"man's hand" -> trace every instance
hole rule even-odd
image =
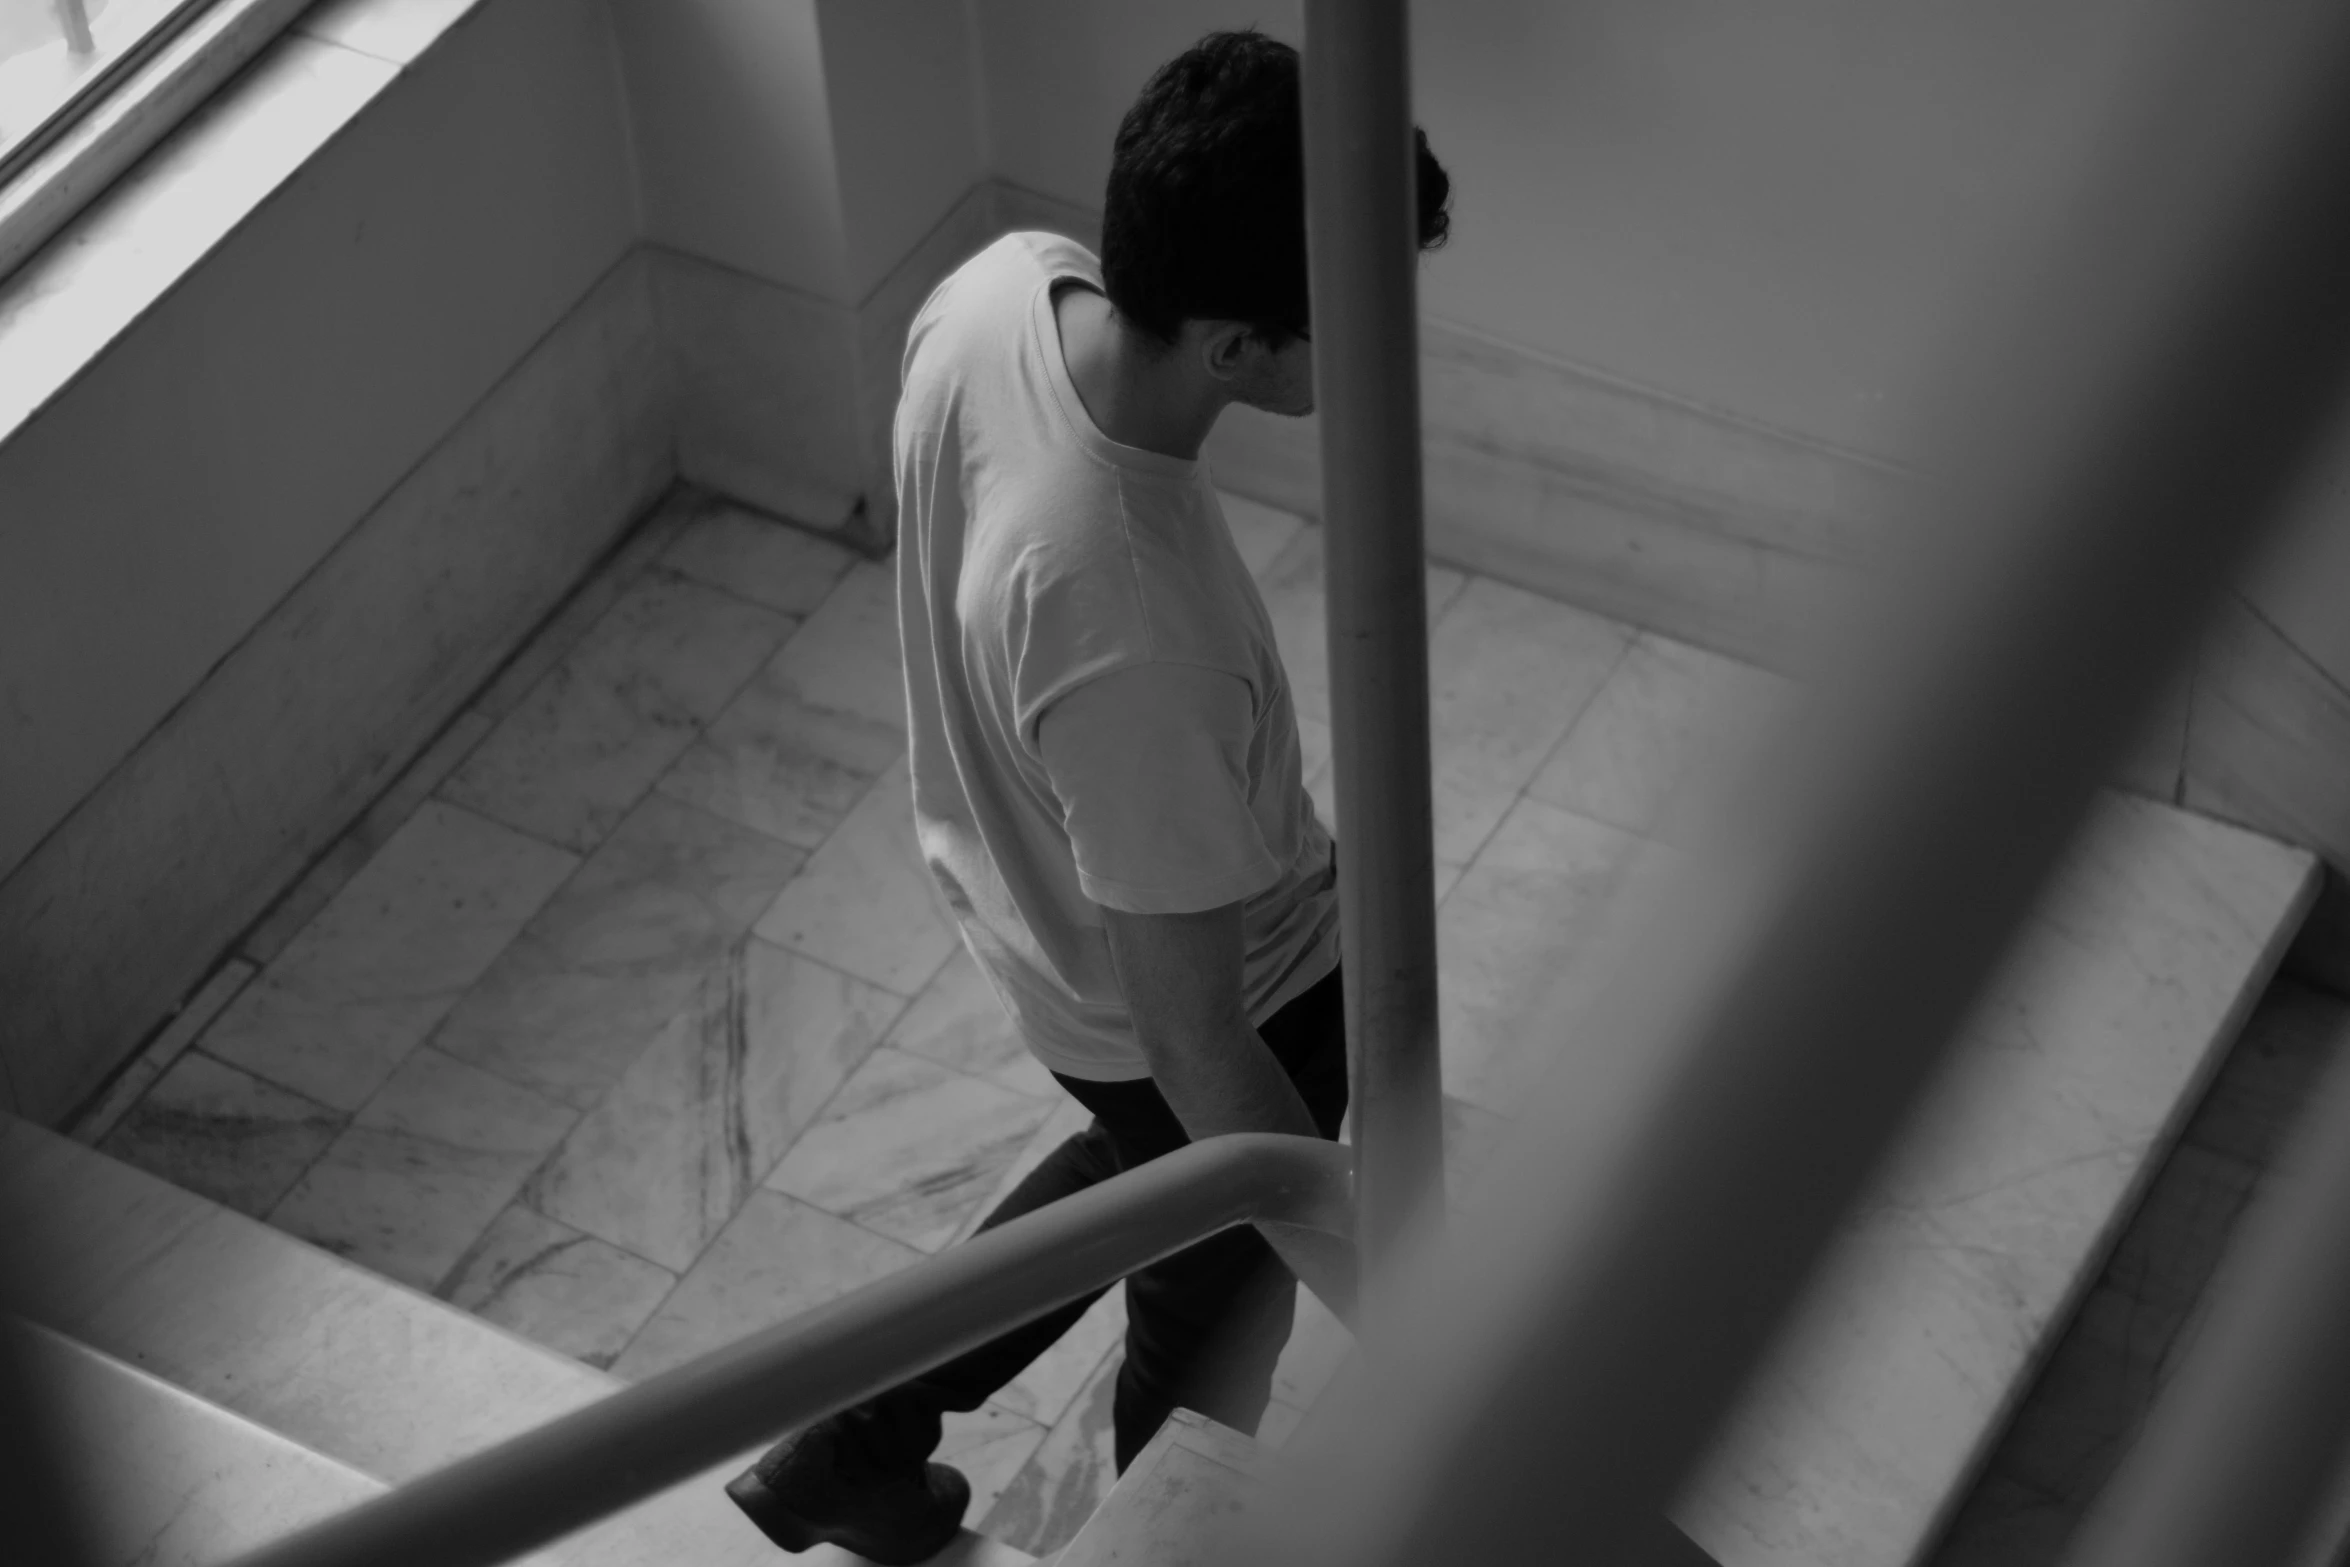
[[[1301,1095],[1246,1017],[1241,1001],[1243,929],[1239,902],[1192,914],[1134,914],[1106,908],[1102,911],[1114,969],[1154,1082],[1192,1140],[1237,1132],[1266,1132],[1308,1137],[1321,1135]],[[1288,1225],[1257,1227],[1292,1271],[1344,1321],[1353,1322],[1354,1279],[1348,1250]]]

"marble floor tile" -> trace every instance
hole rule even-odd
[[[429,800],[202,1037],[204,1051],[338,1109],[355,1110],[369,1099],[577,867],[576,857],[467,811]]]
[[[846,573],[775,658],[775,676],[811,708],[868,718],[904,730],[906,709],[893,563],[861,561]]]
[[[886,771],[780,895],[755,927],[760,938],[829,964],[903,996],[915,995],[962,944],[959,928],[927,866],[916,833],[906,764],[902,760]]]
[[[347,1116],[193,1051],[181,1056],[97,1145],[101,1152],[255,1218],[265,1214],[342,1131]]]
[[[796,624],[789,617],[668,573],[651,571],[625,592],[580,644],[545,676],[445,784],[442,796],[543,840],[584,853],[594,848],[780,646]]]
[[[615,1374],[635,1381],[666,1371],[760,1329],[785,1321],[921,1260],[921,1253],[776,1192],[754,1191],[611,1368]]]
[[[707,498],[681,495],[656,510],[538,627],[471,704],[471,710],[495,722],[513,711],[534,688],[597,627],[615,603],[634,586],[684,529],[712,505]]]
[[[1217,491],[1218,501],[1237,551],[1252,576],[1261,580],[1272,564],[1308,524],[1302,517],[1226,491]]]
[[[829,837],[876,780],[904,756],[905,701],[897,636],[894,584],[887,568],[863,562],[844,576],[809,619],[683,756],[660,784],[662,791],[795,845],[813,849]]]
[[[1260,589],[1273,623],[1282,661],[1290,679],[1294,704],[1301,721],[1309,718],[1326,724],[1329,719],[1329,689],[1321,527],[1309,525],[1303,528],[1259,575]],[[1429,625],[1434,628],[1450,615],[1466,590],[1467,578],[1455,569],[1431,563],[1427,572]]]
[[[948,1412],[943,1417],[943,1438],[932,1459],[959,1469],[970,1483],[971,1495],[966,1516],[967,1525],[985,1517],[1005,1490],[1038,1449],[1047,1434],[1044,1426],[991,1405],[970,1413]]]
[[[1633,635],[1627,627],[1505,584],[1481,578],[1471,581],[1431,632],[1429,659],[1435,856],[1448,864],[1467,865],[1621,658]]]
[[[537,914],[443,1022],[432,1043],[450,1054],[579,1109],[590,1109],[688,1002],[703,978],[726,962],[740,939],[804,861],[800,851],[657,793],[643,799]]]
[[[215,970],[70,1128],[70,1136],[92,1147],[101,1142],[179,1059],[257,974],[257,965],[240,958],[230,958]]]
[[[1108,1494],[1116,1478],[1115,1436],[1112,1418],[1117,1358],[1105,1360],[975,1528],[984,1534],[1041,1558],[1065,1547]]]
[[[815,611],[858,558],[842,545],[735,505],[720,502],[688,524],[661,557],[663,565],[687,577],[793,616],[806,616]]]
[[[269,1215],[272,1225],[413,1287],[431,1292],[483,1234],[574,1121],[576,1113],[429,1048],[416,1051]]]
[[[1445,1093],[1491,1111],[1508,1114],[1516,1096],[1542,1062],[1560,977],[1580,945],[1594,930],[1640,842],[1616,830],[1529,799],[1515,805],[1439,911],[1440,1032]]]
[[[1076,1324],[1014,1379],[990,1397],[990,1403],[1048,1427],[1063,1417],[1105,1361],[1116,1359],[1121,1353],[1128,1321],[1123,1284],[1113,1287],[1092,1305]]]
[[[1057,1103],[1066,1097],[1048,1068],[1026,1047],[1012,1021],[967,948],[959,946],[926,985],[893,1030],[888,1042],[897,1048],[1018,1092]]]
[[[1782,676],[1643,631],[1526,790],[1532,797],[1631,833],[1655,832],[1677,790],[1694,771],[1717,769],[1767,725],[1790,689]]]
[[[608,1367],[668,1295],[678,1279],[671,1271],[548,1218],[517,1201],[500,1214],[445,1281],[441,1292],[452,1304],[547,1347],[599,1367]]]
[[[902,688],[891,699],[865,676],[876,659],[892,674],[899,668],[894,615],[884,620],[871,575],[847,580],[680,758],[659,785],[663,791],[789,843],[811,850],[824,841],[882,772],[906,752]]]
[[[491,719],[469,711],[459,715],[323,855],[241,940],[238,950],[252,963],[263,966],[276,958],[303,928],[354,878],[493,728]]]
[[[1050,1104],[883,1045],[843,1083],[820,1120],[803,1132],[763,1184],[925,1252],[936,1252],[950,1243],[1050,1113]]]
[[[527,1200],[540,1212],[676,1271],[687,1270],[885,1033],[903,1004],[901,998],[753,938],[709,978],[532,1181]]]

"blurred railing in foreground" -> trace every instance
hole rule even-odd
[[[2333,0],[2262,0],[2182,9],[2161,62],[2112,124],[2100,167],[1985,287],[1935,386],[1907,558],[1823,647],[1811,705],[1689,847],[1580,960],[1604,978],[1592,1001],[1548,1020],[1570,1048],[1534,1094],[1475,1221],[1449,1230],[1427,1220],[1366,1290],[1364,1352],[1292,1440],[1295,1472],[1247,1557],[1283,1567],[1395,1567],[1432,1561],[1615,1560],[1642,1521],[1671,1502],[2006,951],[2129,733],[2152,705],[2340,410],[2350,359],[2350,9]],[[2269,1374],[2188,1378],[2190,1433],[2138,1455],[2161,1479],[2117,1483],[2153,1523],[2113,1525],[2101,1563],[2253,1562],[2245,1541],[2292,1535],[2336,1453],[2350,1380],[2295,1381],[2289,1369],[2342,1358],[2340,1313],[2244,1354]],[[1401,26],[1401,1],[1309,0],[1308,62],[1340,31]],[[2350,1242],[2339,1235],[2294,1277],[2329,1302],[2344,1294]],[[1308,119],[1351,113],[1352,84],[1323,81],[1308,70]],[[2219,1460],[2291,1439],[2307,1445],[2289,1461]],[[2263,1396],[2291,1391],[2301,1417],[2271,1427]],[[2230,1319],[2267,1321],[2281,1284]],[[2192,1513],[2218,1534],[2176,1527]]]
[[[1608,1560],[1666,1506],[1863,1187],[2082,819],[2107,762],[2180,662],[2205,613],[2282,504],[2343,396],[2350,321],[2350,11],[2335,0],[2210,1],[2185,13],[2165,72],[2141,84],[2107,145],[2105,165],[1990,285],[1939,386],[1915,549],[1893,586],[1826,641],[1816,704],[1679,862],[1627,901],[1584,961],[1608,981],[1588,1004],[1555,1017],[1563,1060],[1531,1098],[1473,1218],[1447,1230],[1422,1202],[1384,1236],[1363,1345],[1293,1441],[1281,1484],[1228,1554],[1284,1567],[1402,1567],[1408,1561]],[[1206,1232],[1189,1204],[1199,1169],[1227,1159],[1222,1223],[1260,1219],[1275,1165],[1294,1212],[1333,1222],[1343,1175],[1305,1153],[1190,1149],[516,1441],[247,1560],[486,1563],[574,1527]],[[2144,1440],[2110,1488],[2080,1558],[2095,1567],[2274,1561],[2297,1538],[2350,1419],[2350,1250],[2330,1222],[2350,1195],[2350,1080],[2328,1086],[2311,1153],[2264,1205],[2224,1277],[2219,1309]],[[1403,0],[1309,0],[1309,156],[1364,161],[1349,179],[1409,180]],[[1190,1217],[1144,1244],[1094,1210],[1147,1191]],[[1374,312],[1324,308],[1315,349],[1350,332],[1412,332]],[[20,1524],[38,1530],[55,1492],[12,1468]],[[1322,383],[1332,425],[1374,431],[1342,377]],[[985,1323],[943,1303],[942,1282],[989,1291]],[[865,1345],[851,1372],[802,1350],[816,1342]],[[897,1359],[873,1354],[887,1294]],[[592,1427],[602,1468],[583,1478],[578,1442]],[[1368,91],[1316,62],[1385,74]],[[352,1528],[359,1519],[406,1519],[407,1536]]]

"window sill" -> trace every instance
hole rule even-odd
[[[305,10],[301,0],[222,0],[0,194],[0,243],[38,244],[0,285],[0,443],[40,412],[481,0],[328,0]],[[197,57],[236,59],[240,39],[249,63],[222,84],[203,85]],[[41,238],[42,206],[73,213]],[[122,151],[139,140],[145,124],[146,151]],[[75,192],[103,186],[86,204]]]

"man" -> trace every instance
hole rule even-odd
[[[1200,1138],[1244,1130],[1336,1138],[1347,1096],[1333,846],[1304,789],[1295,716],[1267,611],[1232,543],[1199,451],[1222,409],[1236,402],[1290,416],[1312,412],[1298,56],[1289,46],[1250,31],[1214,34],[1155,73],[1118,129],[1099,259],[1056,234],[1013,233],[971,259],[933,293],[910,330],[894,438],[901,532],[898,572],[915,816],[925,856],[974,956],[1030,1048],[1096,1119],[1045,1160],[985,1221],[989,1228]],[[830,1541],[883,1564],[925,1561],[954,1537],[970,1494],[959,1472],[932,1462],[944,1411],[973,1411],[1076,1322],[1097,1296],[1073,1303],[910,1383],[787,1438],[727,1489],[770,1538],[791,1551]],[[1177,1405],[1253,1433],[1292,1323],[1295,1279],[1257,1232],[1244,1226],[1213,1237],[1128,1279],[1128,1336],[1115,1390],[1115,1461],[1121,1471]],[[1444,241],[1449,182],[1420,137],[1417,149],[1420,243]]]

